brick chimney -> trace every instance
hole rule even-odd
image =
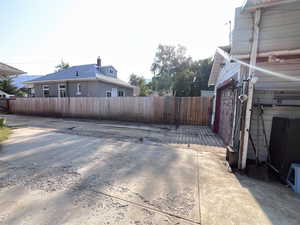
[[[101,65],[101,59],[99,55],[97,58],[97,65],[100,69]]]

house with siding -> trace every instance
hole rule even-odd
[[[117,78],[117,70],[112,66],[101,66],[101,60],[98,56],[96,64],[92,64],[73,66],[69,68],[53,73],[28,81],[24,82],[30,89],[30,93],[31,97],[113,97],[134,96],[134,91],[135,87]]]
[[[214,61],[208,85],[215,87],[215,95],[212,119],[212,129],[223,138],[224,142],[238,152],[239,169],[245,169],[247,159],[257,159],[261,162],[268,161],[273,117],[300,118],[300,1],[282,0],[247,0],[244,6],[236,9],[234,28],[232,35],[232,43],[228,46],[218,48],[214,57]]]

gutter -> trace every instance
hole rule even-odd
[[[263,8],[264,8],[280,5],[288,3],[296,2],[297,0],[276,0],[271,1],[264,3],[257,4],[250,7],[246,7],[247,0],[246,2],[243,6],[242,8],[242,12],[241,13],[249,12],[253,12],[258,9]]]
[[[83,81],[87,81],[96,80],[96,78],[77,78],[76,80],[72,79],[55,80],[45,80],[31,81],[27,81],[22,83],[25,84],[32,84],[47,83],[54,83],[61,82],[74,81],[78,80]]]
[[[33,84],[37,84],[50,83],[67,82],[74,81],[72,82],[81,81],[93,81],[97,80],[101,81],[105,83],[113,84],[117,86],[120,86],[134,89],[134,86],[123,84],[116,83],[112,81],[111,82],[104,79],[98,78],[100,77],[96,77],[94,78],[80,78],[72,79],[54,80],[47,80],[29,81],[23,82],[23,84],[28,84],[26,85]]]

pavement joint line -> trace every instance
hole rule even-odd
[[[198,208],[199,212],[199,224],[201,224],[201,204],[200,199],[201,201],[200,196],[200,167],[199,162],[200,164],[199,157],[199,151],[198,151],[194,153],[196,154],[196,155],[197,171],[197,178],[198,194],[198,204],[199,210]]]
[[[101,191],[97,191],[93,189],[90,189],[94,192],[111,198],[126,202],[140,208],[147,209],[161,214],[166,215],[189,222],[195,224],[201,224],[200,222],[196,222],[190,219],[182,217],[178,215],[176,215],[172,213],[166,212],[162,210],[156,209],[142,204],[134,202],[129,200],[123,199],[119,197],[108,194]]]

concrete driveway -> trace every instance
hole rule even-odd
[[[0,152],[0,224],[19,224],[56,224],[72,225],[83,224],[231,224],[299,224],[300,199],[289,189],[279,184],[261,182],[239,175],[232,174],[227,171],[224,161],[224,149],[219,138],[215,136],[205,127],[179,127],[125,123],[65,120],[60,119],[9,115],[1,115],[7,117],[9,125],[15,127],[14,131],[9,140],[5,141]]]

